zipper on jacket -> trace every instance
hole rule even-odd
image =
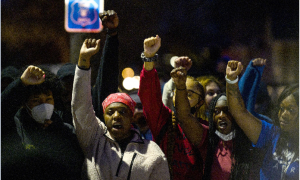
[[[123,157],[124,153],[122,153],[122,155],[117,169],[116,175],[118,178],[118,174],[120,169],[121,163],[122,165]]]
[[[133,162],[137,154],[138,153],[134,153],[130,166],[130,167],[128,175],[127,180],[130,180],[131,172],[133,164]]]

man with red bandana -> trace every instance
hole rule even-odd
[[[124,93],[117,93],[111,94],[102,102],[105,125],[96,115],[92,104],[91,89],[91,79],[90,58],[100,50],[100,40],[90,39],[86,39],[82,46],[77,66],[75,72],[72,97],[72,112],[74,125],[76,132],[77,138],[85,156],[82,177],[84,179],[112,179],[150,180],[170,179],[166,157],[157,144],[152,141],[142,139],[138,131],[132,128],[131,123],[133,119],[134,108],[136,103],[132,100],[130,96]]]

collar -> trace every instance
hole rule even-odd
[[[132,127],[132,128],[129,130],[133,132],[133,137],[130,142],[135,143],[143,144],[145,143],[140,134],[138,130]],[[117,142],[111,135],[107,129],[107,127],[103,135],[109,139],[115,142]]]

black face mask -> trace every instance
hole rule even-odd
[[[196,106],[190,108],[192,109],[190,110],[191,114],[195,114],[195,113],[197,109],[196,110]]]
[[[143,127],[147,125],[147,124],[146,120],[144,116],[142,116],[138,118],[137,121],[139,126]]]

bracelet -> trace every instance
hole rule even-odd
[[[225,78],[226,82],[230,84],[234,84],[238,82],[239,78],[237,75],[237,78],[234,80],[233,81],[228,79],[226,74]]]
[[[186,86],[184,89],[180,89],[176,88],[176,90],[186,90]]]
[[[148,58],[149,57],[145,57],[144,52],[142,52],[141,55],[142,60],[145,62],[150,62],[157,61],[158,57],[158,54],[156,54],[152,57]]]

